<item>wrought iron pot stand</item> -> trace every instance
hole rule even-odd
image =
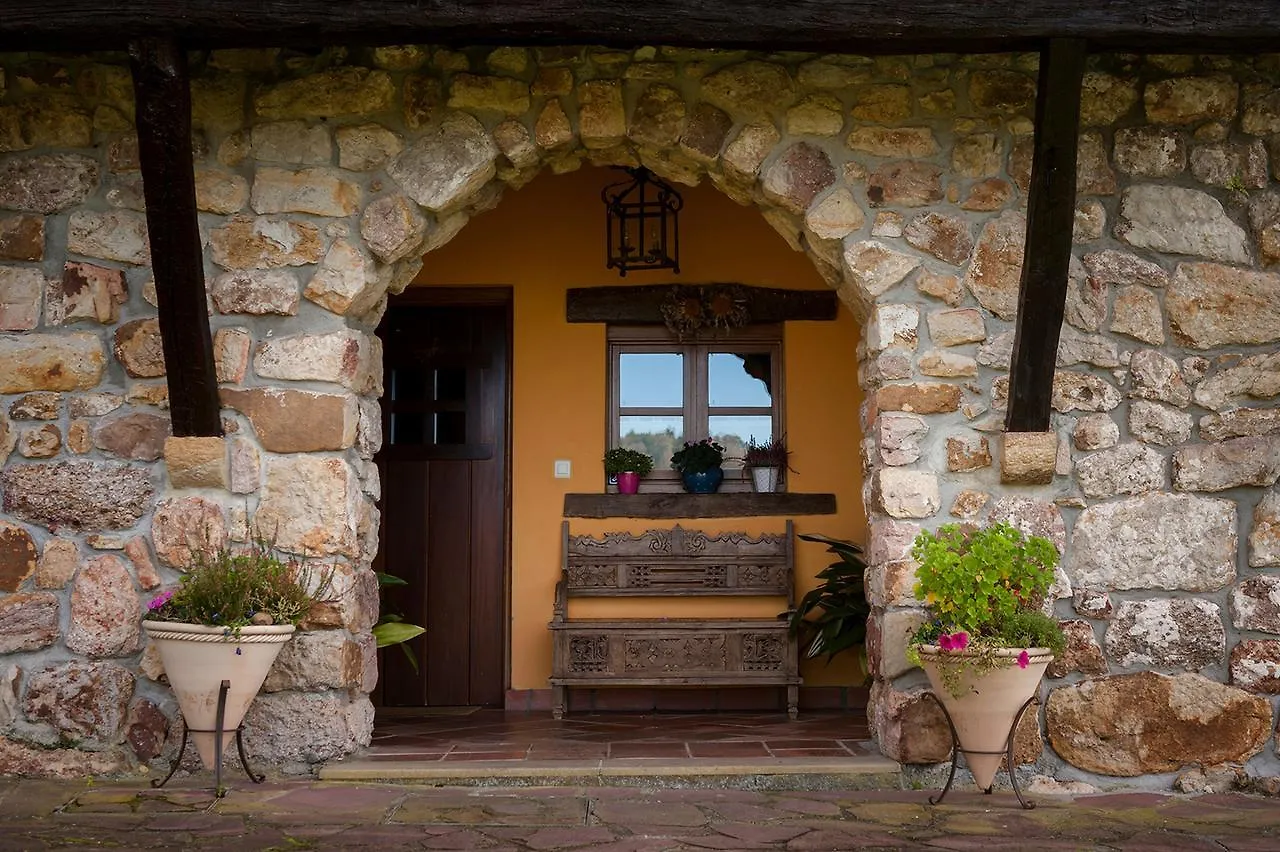
[[[1021,720],[1029,708],[1038,702],[1038,695],[1033,695],[1023,704],[1016,714],[1006,738],[1005,750],[995,752],[966,749],[961,748],[954,722],[945,705],[933,691],[926,691],[921,694],[934,701],[941,710],[948,725],[952,743],[950,771],[945,785],[936,797],[930,797],[928,801],[932,805],[940,804],[953,785],[959,754],[1005,755],[1005,769],[1009,776],[1012,789],[1021,807],[1028,810],[1035,808],[1035,803],[1028,800],[1022,794],[1015,770],[1015,745],[1016,733]],[[982,793],[989,795],[994,789],[988,786]]]
[[[227,791],[222,782],[222,757],[225,731],[224,724],[227,696],[231,682],[225,678],[220,685],[216,710],[215,728],[211,730],[191,729],[187,727],[184,719],[182,739],[179,750],[167,775],[162,779],[152,779],[151,784],[153,788],[163,787],[173,776],[181,765],[190,733],[212,733],[214,737],[214,746],[217,757],[214,767],[215,783],[215,797],[220,798],[224,797]],[[245,773],[252,783],[259,784],[265,782],[265,775],[253,771],[249,766],[243,744],[242,734],[244,725],[242,724],[235,729],[235,738],[240,763]]]

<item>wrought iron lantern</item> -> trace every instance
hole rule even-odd
[[[623,278],[632,270],[671,269],[679,274],[679,248],[678,215],[683,203],[682,197],[673,187],[655,176],[646,168],[620,167],[631,176],[629,180],[606,186],[600,195],[607,208],[607,268],[617,268]]]

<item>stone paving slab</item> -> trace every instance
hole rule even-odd
[[[1036,810],[1022,811],[1011,794],[953,791],[943,805],[928,805],[930,791],[850,790],[797,791],[591,787],[434,787],[388,784],[345,784],[312,780],[276,781],[259,786],[239,783],[220,801],[191,779],[169,789],[153,790],[144,784],[31,781],[0,780],[0,851],[58,849],[197,850],[481,850],[495,852],[706,852],[721,850],[780,852],[849,852],[856,849],[931,852],[1269,852],[1280,849],[1280,802],[1241,795],[1188,796],[1141,793],[1039,797]]]

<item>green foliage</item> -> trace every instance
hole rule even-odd
[[[762,444],[756,444],[753,438],[749,438],[742,457],[744,467],[748,468],[765,467],[775,467],[781,469],[790,469],[789,460],[790,452],[786,445],[784,437],[775,436]]]
[[[653,467],[653,460],[647,453],[624,447],[614,447],[605,452],[603,459],[606,475],[610,476],[629,471],[645,476],[649,474]]]
[[[725,457],[725,447],[712,438],[705,438],[697,442],[686,441],[683,447],[672,455],[671,460],[672,468],[682,473],[699,473],[721,466]]]
[[[794,611],[780,615],[789,619],[789,629],[793,635],[801,636],[807,659],[826,654],[828,663],[838,653],[865,644],[866,622],[871,609],[865,594],[864,578],[866,567],[860,546],[852,542],[816,534],[803,534],[798,536],[802,540],[826,544],[828,552],[836,554],[839,558],[817,575],[821,583],[803,597]]]
[[[1053,580],[1058,557],[1054,544],[1039,536],[1026,537],[1009,523],[999,523],[982,529],[967,528],[957,524],[946,524],[934,532],[922,531],[913,543],[912,556],[919,563],[915,592],[945,629],[966,631],[972,636],[996,636],[1015,613],[1038,610]]]
[[[418,661],[411,647],[406,643],[425,632],[425,627],[407,623],[402,615],[383,611],[371,631],[375,638],[377,649],[399,644],[415,672],[419,671]],[[408,582],[398,576],[378,571],[376,575],[380,589],[390,586],[407,586]]]
[[[268,541],[256,536],[250,544],[237,547],[222,547],[212,552],[195,551],[193,567],[181,579],[177,589],[164,592],[152,601],[146,617],[155,620],[189,623],[237,630],[252,623],[298,624],[305,618],[315,604],[331,601],[333,566],[319,566],[302,560],[282,558]]]
[[[997,649],[1047,647],[1057,656],[1065,651],[1065,638],[1057,621],[1040,611],[1053,581],[1059,554],[1051,541],[1039,536],[1028,536],[1004,521],[982,529],[950,523],[932,533],[923,530],[913,543],[912,556],[919,564],[914,594],[925,603],[932,617],[914,633],[907,660],[919,665],[919,644],[937,645],[944,651],[965,652],[954,665],[938,666],[945,686],[955,695],[960,688],[967,670],[979,675],[1015,663],[1026,666],[1026,654],[1018,660],[997,654]]]

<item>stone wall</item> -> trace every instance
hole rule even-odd
[[[380,345],[372,333],[388,294],[404,288],[427,254],[544,167],[642,163],[674,182],[712,181],[729,196],[760,211],[866,321],[858,366],[868,397],[863,426],[872,540],[874,726],[885,753],[911,763],[940,760],[936,724],[901,653],[915,619],[907,547],[916,530],[950,518],[1007,519],[1053,538],[1066,553],[1058,605],[1075,641],[1043,715],[1053,752],[1026,749],[1048,771],[1134,775],[1165,772],[1189,762],[1268,761],[1280,641],[1279,498],[1267,491],[1280,474],[1280,419],[1264,403],[1280,392],[1279,329],[1280,188],[1280,61],[1275,57],[1094,57],[1086,81],[1073,280],[1054,396],[1054,435],[1000,435],[1022,248],[1036,72],[1035,56],[825,57],[654,49],[448,49],[407,46],[366,51],[219,51],[193,56],[196,179],[227,439],[170,439],[127,68],[115,56],[0,56],[0,491],[0,772],[101,773],[172,755],[175,707],[137,633],[143,601],[176,578],[203,539],[242,539],[251,524],[274,531],[281,548],[331,557],[345,566],[342,602],[290,646],[249,719],[251,748],[271,764],[293,769],[354,749],[369,739],[376,587],[369,565],[377,546]]]

